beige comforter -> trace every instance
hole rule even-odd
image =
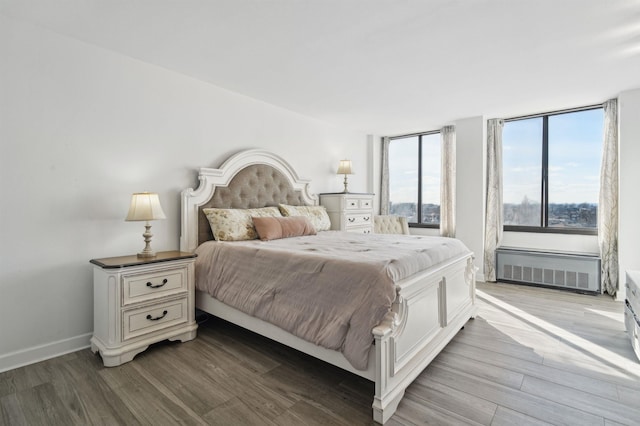
[[[357,369],[367,369],[368,354],[372,341],[372,330],[390,309],[395,297],[394,283],[447,260],[471,252],[458,240],[449,238],[396,235],[365,235],[327,230],[314,236],[297,237],[270,241],[206,242],[198,247],[196,265],[196,288],[243,312],[271,323],[301,338],[323,347],[341,351],[347,360]]]

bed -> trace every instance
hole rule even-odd
[[[370,332],[366,329],[367,339],[363,361],[355,361],[352,354],[327,345],[321,346],[268,321],[248,314],[211,296],[201,283],[196,293],[196,306],[202,310],[375,382],[375,394],[373,398],[373,417],[376,422],[384,423],[393,415],[407,387],[434,358],[476,312],[475,297],[475,270],[472,253],[467,250],[452,249],[447,253],[433,251],[427,256],[435,259],[426,269],[418,270],[408,269],[405,274],[386,273],[393,278],[390,285],[386,277],[380,278],[391,290],[381,297],[389,302],[385,310],[376,309],[377,318]],[[210,242],[213,238],[209,222],[203,210],[209,208],[238,209],[251,209],[282,204],[297,206],[313,206],[318,204],[317,197],[311,193],[309,181],[299,178],[294,169],[281,157],[263,150],[246,150],[233,155],[217,169],[203,168],[199,170],[199,187],[182,191],[181,251],[221,250],[226,243]],[[326,231],[314,236],[297,237],[282,243],[287,245],[286,250],[297,250],[291,244],[303,244],[332,238],[331,233],[363,248],[370,242],[373,252],[368,251],[366,257],[378,258],[376,265],[380,265],[384,253],[373,248],[375,239],[394,238],[382,242],[411,246],[421,242],[415,236],[379,236],[351,235],[334,231]],[[349,265],[341,265],[337,259],[325,269],[346,270]],[[206,262],[207,268],[216,269],[203,254],[196,262]],[[246,244],[250,250],[258,250],[259,242]],[[204,281],[204,273],[199,273],[196,264],[196,280]],[[456,245],[451,238],[439,243]],[[233,249],[242,251],[240,243]],[[395,264],[395,258],[385,264]]]

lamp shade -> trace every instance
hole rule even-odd
[[[352,169],[352,164],[351,160],[340,160],[339,166],[337,172],[337,174],[345,174],[343,175],[353,174]]]
[[[157,193],[145,192],[133,193],[131,200],[131,204],[127,215],[125,219],[127,221],[146,221],[160,219],[165,219],[166,217],[160,204],[159,198]]]

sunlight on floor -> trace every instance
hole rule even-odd
[[[623,325],[624,319],[624,315],[622,311],[618,313],[606,311],[590,308],[586,308],[585,310],[610,319],[619,322]]]
[[[602,346],[574,334],[560,327],[543,320],[480,290],[477,290],[477,296],[490,305],[502,310],[521,322],[525,325],[532,327],[545,334],[554,341],[556,346],[560,351],[554,350],[553,360],[570,363],[579,363],[581,369],[586,369],[605,374],[638,380],[640,376],[640,364],[629,358],[624,357]],[[513,327],[503,326],[493,323],[491,325],[519,343],[530,347],[530,343],[524,341],[522,336],[514,335]],[[622,317],[618,315],[594,310],[598,314],[604,315],[618,321],[622,321]],[[582,358],[585,362],[581,362],[578,358]],[[589,360],[595,361],[592,365]]]

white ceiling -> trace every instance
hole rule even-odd
[[[640,87],[640,0],[238,0],[0,0],[0,13],[49,28],[55,32],[133,57],[323,121],[380,135],[389,135],[434,129],[458,119],[480,115],[508,117],[602,102],[622,91]]]

